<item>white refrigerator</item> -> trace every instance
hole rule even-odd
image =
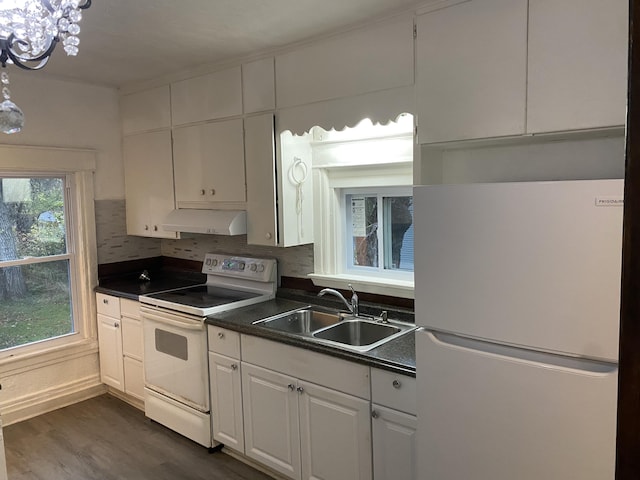
[[[419,186],[414,188],[415,260],[415,297],[416,323],[425,328],[416,334],[418,401],[418,480],[610,480],[614,478],[622,227],[623,180],[570,181]]]

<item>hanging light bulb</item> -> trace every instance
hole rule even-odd
[[[45,66],[58,42],[62,42],[66,55],[75,56],[78,52],[80,28],[78,24],[82,18],[82,11],[91,6],[91,0],[0,0],[0,65],[5,68],[9,63],[26,70],[38,70]],[[4,71],[1,78],[3,102],[0,103],[0,131],[7,133],[15,133],[20,131],[24,124],[24,115],[18,106],[10,100],[9,83],[8,75]]]

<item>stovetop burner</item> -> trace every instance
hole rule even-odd
[[[201,308],[205,309],[225,304],[253,298],[260,296],[260,294],[228,289],[222,287],[203,284],[196,286],[190,287],[148,295],[149,297],[169,302]]]

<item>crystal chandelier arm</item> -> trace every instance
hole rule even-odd
[[[53,38],[47,50],[37,57],[29,58],[21,56],[14,51],[14,44],[25,44],[25,42],[16,39],[12,33],[7,40],[0,39],[0,47],[2,51],[0,58],[3,68],[6,64],[6,60],[9,59],[17,66],[25,70],[38,70],[44,67],[47,63],[58,42],[58,38]],[[26,62],[40,62],[36,65],[30,65]]]

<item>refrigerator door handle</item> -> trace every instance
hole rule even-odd
[[[584,374],[596,376],[617,375],[618,364],[578,357],[567,356],[562,354],[538,351],[524,348],[500,344],[442,332],[427,331],[430,341],[451,347],[493,356],[497,356],[517,362],[521,362],[529,364],[536,364],[541,367],[565,369],[569,371],[576,371]]]

